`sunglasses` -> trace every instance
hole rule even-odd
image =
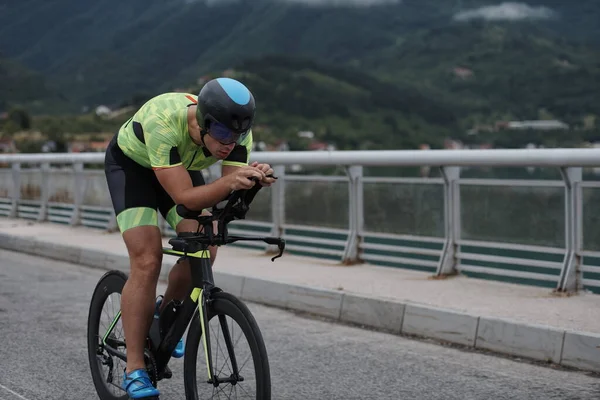
[[[224,125],[220,123],[216,122],[211,122],[210,127],[207,132],[212,138],[218,141],[222,144],[226,145],[237,142],[241,136],[245,134],[245,133],[242,134],[236,133],[232,131]]]

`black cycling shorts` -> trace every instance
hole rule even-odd
[[[116,215],[119,228],[121,232],[134,227],[148,225],[158,226],[157,209],[174,230],[182,218],[176,213],[175,208],[176,204],[160,184],[153,170],[143,167],[125,155],[117,144],[117,135],[115,135],[107,147],[105,158],[105,173],[112,202]],[[194,186],[200,186],[206,184],[201,171],[188,171]]]

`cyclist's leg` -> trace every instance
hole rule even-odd
[[[122,293],[121,309],[124,332],[127,345],[127,374],[140,369],[124,383],[128,385],[128,392],[131,397],[157,396],[158,392],[146,378],[143,352],[145,340],[152,320],[156,293],[156,288],[162,260],[162,243],[157,221],[157,202],[155,190],[151,178],[154,174],[152,170],[145,169],[125,156],[119,149],[114,138],[107,150],[105,168],[107,181],[118,224],[129,254],[131,271]]]
[[[168,280],[168,284],[161,307],[168,303],[172,299],[177,299],[182,301],[189,292],[191,279],[189,267],[189,262],[185,260],[174,265],[169,273]],[[176,212],[175,208],[176,206],[174,202],[162,188],[160,188],[158,197],[159,209],[171,227],[177,232],[195,232],[198,228],[198,222],[190,220],[183,220]],[[194,186],[200,186],[205,184],[201,171],[189,171],[190,176]],[[211,256],[211,263],[214,263],[217,250],[217,246],[211,246],[209,249]],[[205,210],[203,214],[209,213]],[[216,230],[216,224],[214,226]]]

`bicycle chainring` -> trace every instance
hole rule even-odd
[[[148,375],[154,387],[157,387],[157,380],[158,382],[157,375],[158,377],[156,362],[154,355],[152,354],[148,348],[144,348],[144,356],[146,365],[146,369],[148,373]]]

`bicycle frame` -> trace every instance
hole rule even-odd
[[[214,286],[214,282],[208,246],[198,245],[202,248],[192,253],[184,252],[163,247],[163,254],[181,256],[179,262],[183,259],[189,259],[192,279],[192,288],[179,308],[173,322],[164,336],[160,336],[158,321],[154,319],[148,335],[150,341],[151,351],[155,359],[157,376],[162,377],[165,367],[170,360],[173,351],[184,334],[197,309],[199,310],[202,335],[209,381],[213,383],[214,372],[212,368],[210,338],[207,332],[208,323],[207,306],[211,302],[210,295],[215,290],[220,291],[220,289]],[[116,349],[108,338],[121,316],[121,311],[115,317],[103,338],[103,345],[107,352],[126,361],[126,355]],[[226,326],[223,326],[225,339],[235,376],[237,376],[237,365],[230,338]]]

